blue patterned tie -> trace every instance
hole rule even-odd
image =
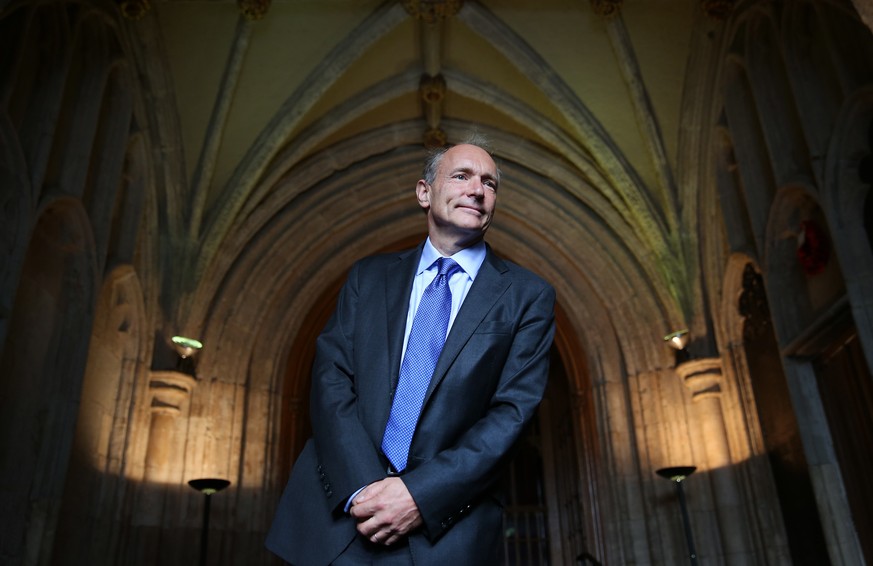
[[[461,268],[454,260],[440,257],[437,261],[438,275],[425,290],[414,318],[389,418],[382,442],[382,449],[396,471],[402,471],[406,468],[409,449],[428,386],[445,341],[451,311],[452,297],[448,281],[452,274]]]

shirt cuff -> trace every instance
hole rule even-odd
[[[348,513],[352,505],[352,503],[354,499],[360,492],[364,490],[367,486],[365,485],[354,492],[348,499],[344,508],[344,513]]]

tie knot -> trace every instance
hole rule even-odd
[[[440,257],[437,261],[438,274],[437,277],[444,275],[448,277],[452,275],[456,271],[460,269],[459,264],[450,258]]]

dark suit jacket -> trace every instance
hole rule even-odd
[[[420,510],[425,525],[408,538],[416,565],[494,564],[500,539],[502,507],[496,483],[512,447],[539,404],[547,381],[549,352],[554,332],[554,289],[542,279],[515,264],[501,260],[488,248],[486,258],[453,324],[433,375],[411,447],[408,467],[402,478]],[[267,548],[296,566],[325,566],[335,559],[356,535],[355,521],[342,511],[349,496],[361,487],[386,477],[386,462],[380,448],[398,378],[409,297],[422,246],[414,250],[366,258],[353,266],[338,301],[336,311],[318,339],[313,374],[311,405],[313,435],[296,462],[267,539]]]

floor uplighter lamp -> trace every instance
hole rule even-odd
[[[211,496],[219,491],[224,489],[230,485],[230,481],[223,479],[213,478],[192,479],[187,483],[194,489],[204,494],[204,510],[203,514],[199,562],[200,566],[205,566],[207,562],[208,536]]]
[[[674,467],[663,468],[656,471],[658,475],[675,483],[680,505],[682,515],[683,523],[690,561],[691,566],[697,566],[697,557],[694,544],[683,486],[683,481],[695,471],[697,467],[691,466],[680,466]]]

